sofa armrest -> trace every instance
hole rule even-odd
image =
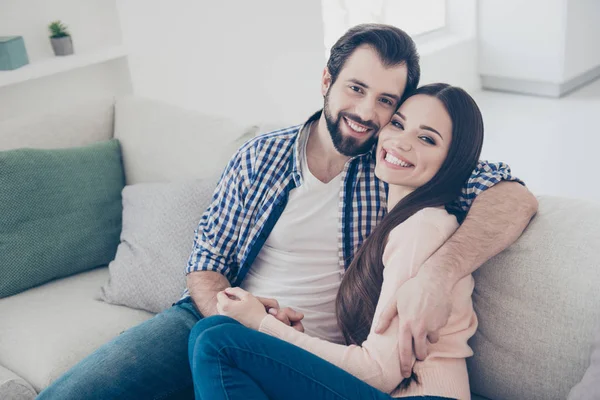
[[[11,371],[0,365],[0,399],[23,400],[33,400],[38,395],[34,389],[27,381]]]

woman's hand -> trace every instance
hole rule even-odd
[[[267,314],[265,307],[260,300],[248,292],[238,287],[233,288],[229,288],[217,293],[217,309],[220,315],[224,315],[232,318],[252,329],[258,330],[263,319]]]

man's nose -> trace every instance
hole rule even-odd
[[[357,116],[365,122],[370,122],[375,123],[375,105],[373,101],[366,96],[356,107],[355,111]]]

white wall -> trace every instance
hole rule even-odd
[[[445,43],[444,45],[433,50],[427,49],[424,45],[421,54],[421,78],[420,85],[437,82],[442,82],[461,87],[470,93],[480,89],[480,84],[477,65],[477,42],[474,37],[469,39],[449,39],[449,43]]]
[[[237,0],[208,1],[186,0],[120,0],[118,4],[125,43],[129,49],[129,58],[134,92],[139,95],[162,100],[188,108],[230,117],[241,123],[275,122],[285,124],[300,123],[323,105],[318,85],[325,63],[320,1],[292,1],[270,0],[255,1]]]
[[[563,0],[479,0],[479,71],[483,75],[538,81],[561,82],[563,77],[563,55],[565,26]]]
[[[559,97],[580,86],[590,82],[600,76],[600,1],[596,0],[502,0],[479,0],[479,71],[482,77],[484,87],[495,89]]]
[[[47,25],[54,20],[62,20],[68,27],[73,39],[75,53],[85,53],[122,43],[120,25],[115,0],[0,0],[0,36],[23,35],[30,63],[41,62],[54,56],[50,42]],[[125,60],[116,60],[110,62],[7,86],[0,87],[0,120],[14,116],[42,111],[50,108],[61,107],[109,96],[117,96],[131,91],[127,64]]]
[[[446,28],[442,31],[416,38],[417,46],[421,56],[421,67],[422,73],[421,84],[437,82],[444,82],[461,87],[469,92],[473,92],[480,89],[480,82],[478,72],[477,21],[477,4],[475,0],[446,0]]]
[[[564,73],[564,78],[567,80],[600,66],[600,0],[568,0],[567,7],[567,22]]]

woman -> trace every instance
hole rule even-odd
[[[218,294],[219,316],[204,319],[195,326],[190,335],[189,354],[196,395],[200,399],[342,399],[359,398],[388,399],[393,397],[469,399],[470,393],[465,358],[473,354],[466,341],[475,333],[477,322],[471,300],[474,282],[470,275],[458,282],[452,293],[452,312],[447,325],[441,329],[439,342],[428,345],[428,357],[423,361],[413,361],[413,376],[409,379],[402,379],[398,354],[398,322],[394,320],[385,333],[376,334],[374,328],[384,307],[392,297],[396,288],[415,275],[423,262],[447,240],[459,226],[456,219],[443,207],[457,198],[462,186],[477,164],[483,142],[483,124],[481,114],[473,99],[462,89],[443,84],[422,86],[404,102],[380,134],[376,154],[376,176],[389,184],[388,213],[360,248],[342,280],[336,302],[337,320],[347,345],[339,345],[306,335],[275,319],[255,297],[239,288],[230,288]]]

